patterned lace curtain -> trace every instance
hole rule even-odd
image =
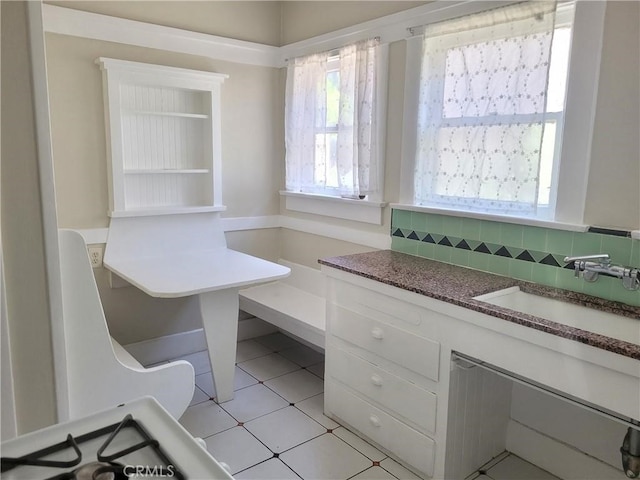
[[[368,40],[341,48],[335,69],[330,68],[331,63],[328,52],[297,58],[289,62],[287,73],[285,117],[286,171],[286,189],[289,191],[351,196],[376,192],[378,187],[378,162],[376,146],[376,111],[375,98],[377,83],[376,77],[378,53],[378,40]]]
[[[418,119],[418,140],[416,156],[415,203],[448,208],[510,214],[535,215],[539,186],[539,170],[547,109],[547,91],[555,18],[555,1],[518,4],[427,26],[424,32]]]

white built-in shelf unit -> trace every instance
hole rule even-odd
[[[102,69],[108,156],[110,161],[109,177],[110,217],[220,211],[225,209],[221,201],[221,161],[220,88],[227,75],[216,73],[126,61],[101,57],[95,61]]]

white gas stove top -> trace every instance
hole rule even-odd
[[[231,480],[231,475],[172,417],[152,397],[145,397],[87,417],[59,424],[1,443],[2,480],[23,479],[78,479],[113,480],[130,478],[163,479],[169,478]]]

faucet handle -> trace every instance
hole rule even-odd
[[[610,264],[610,258],[608,254],[604,253],[605,254],[597,254],[581,256],[576,256],[570,257],[568,256],[564,258],[564,262],[567,263],[579,261],[595,260],[599,260],[599,263]]]

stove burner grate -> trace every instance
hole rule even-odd
[[[141,424],[128,414],[119,422],[76,437],[68,434],[66,440],[20,457],[0,457],[0,472],[5,472],[20,466],[31,466],[57,468],[69,468],[78,466],[82,460],[82,453],[79,447],[82,443],[107,435],[109,435],[96,454],[97,462],[92,462],[70,471],[49,478],[48,480],[117,480],[128,478],[123,465],[113,461],[131,453],[148,447],[152,449],[164,464],[173,468],[169,469],[155,466],[153,470],[164,476],[168,474],[177,480],[182,480],[186,478],[162,448],[157,440],[151,436]],[[104,454],[118,434],[126,428],[133,428],[143,440],[117,452],[108,455]],[[43,458],[70,449],[74,452],[75,458],[68,460],[53,460]]]

